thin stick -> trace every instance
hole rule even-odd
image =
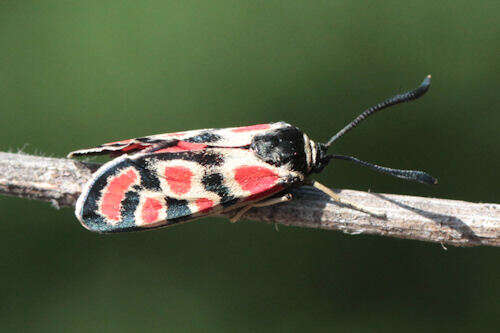
[[[479,245],[500,246],[500,204],[473,203],[461,201],[386,194],[378,194],[347,190],[335,191],[341,198],[372,211],[384,211],[388,215],[386,220],[375,218],[361,212],[339,205],[328,196],[315,188],[304,186],[291,192],[294,198],[291,202],[265,207],[251,209],[244,216],[256,220],[293,226],[343,231],[350,234],[370,234],[417,240],[462,246],[474,246]],[[67,159],[50,158],[0,152],[0,193],[21,197],[49,201],[60,206],[73,206],[83,186],[96,168],[96,164],[87,164]],[[67,223],[76,223],[76,219]]]

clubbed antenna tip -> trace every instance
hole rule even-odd
[[[431,82],[431,76],[429,73],[424,79],[421,84],[416,90],[416,91],[421,90],[420,94],[415,94],[416,96],[412,99],[415,99],[423,95],[429,89]]]

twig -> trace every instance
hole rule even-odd
[[[339,191],[342,197],[371,211],[387,213],[387,220],[374,218],[366,214],[338,205],[321,192],[313,188],[306,186],[293,190],[294,199],[290,202],[269,207],[251,209],[245,216],[251,219],[293,226],[338,230],[351,234],[372,234],[442,243],[460,246],[472,246],[479,245],[500,246],[500,205],[472,203],[461,201],[386,194],[379,194],[348,190]],[[80,162],[68,159],[61,159],[0,152],[0,193],[21,197],[49,201],[59,206],[73,206],[82,188],[98,165]]]

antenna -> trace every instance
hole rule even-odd
[[[434,185],[438,183],[438,180],[430,175],[422,171],[394,169],[380,166],[378,165],[363,161],[351,156],[337,155],[328,155],[327,158],[331,159],[331,158],[351,161],[366,167],[368,167],[378,172],[385,173],[389,175],[407,180],[415,181],[421,183],[430,185]]]
[[[428,75],[423,81],[419,87],[415,89],[402,94],[399,94],[387,99],[384,101],[366,110],[331,138],[324,146],[328,147],[334,142],[355,127],[369,116],[373,114],[378,111],[382,110],[391,106],[410,101],[414,100],[422,96],[426,93],[430,86],[431,75]]]

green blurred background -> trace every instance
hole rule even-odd
[[[397,92],[416,87],[429,72],[433,75],[433,87],[423,99],[377,115],[338,142],[334,150],[392,167],[423,169],[440,178],[439,187],[408,183],[340,161],[331,164],[318,179],[333,187],[447,198],[481,202],[499,202],[500,48],[499,1],[337,1],[11,1],[0,1],[0,151],[17,151],[63,157],[69,151],[119,139],[197,128],[236,126],[282,120],[295,124],[316,140],[323,141],[367,107]],[[441,248],[440,244],[283,227],[277,233],[271,225],[247,221],[232,225],[223,219],[209,218],[181,226],[150,232],[109,235],[93,234],[80,227],[70,208],[58,210],[45,203],[1,196],[0,201],[0,328],[29,332],[148,331],[259,332],[292,331],[359,332],[429,332],[494,331],[500,316],[500,285],[499,250],[494,248]]]

